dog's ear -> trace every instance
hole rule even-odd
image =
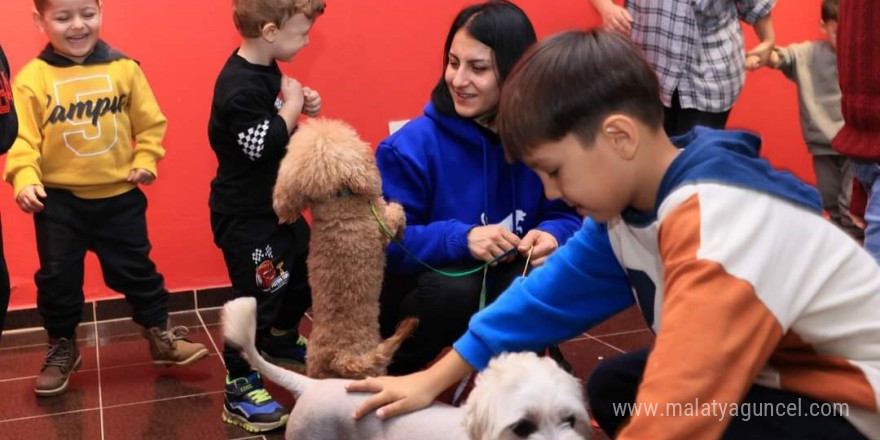
[[[283,222],[291,222],[297,219],[302,211],[306,208],[308,202],[305,197],[303,180],[306,174],[298,162],[302,162],[301,153],[302,147],[295,145],[293,139],[288,147],[288,152],[282,160],[278,172],[275,185],[273,189],[273,208],[279,218]]]
[[[353,164],[349,170],[349,174],[345,183],[352,193],[363,196],[370,199],[381,196],[382,191],[380,174],[371,150],[368,144],[363,143],[359,147],[357,164]]]

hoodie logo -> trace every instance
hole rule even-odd
[[[515,221],[513,212],[497,224],[501,226],[521,236],[524,234],[522,223],[525,219],[527,215],[523,210],[516,210],[515,215]],[[489,224],[486,214],[484,212],[481,216],[481,222],[485,225]]]
[[[72,129],[63,131],[62,135],[66,146],[78,156],[83,157],[101,155],[112,149],[118,143],[118,131],[117,114],[122,112],[128,104],[126,94],[113,95],[115,89],[109,75],[95,75],[86,77],[76,77],[54,83],[54,96],[47,96],[46,106],[49,115],[44,125],[64,124]],[[63,102],[70,97],[72,102]]]

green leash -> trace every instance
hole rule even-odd
[[[371,200],[370,204],[371,212],[383,232],[392,242],[396,244],[410,257],[426,268],[434,272],[445,276],[454,278],[468,276],[483,270],[482,286],[479,303],[479,309],[481,310],[485,307],[486,299],[486,280],[488,268],[499,260],[503,259],[516,252],[516,247],[510,250],[488,262],[472,269],[454,272],[445,271],[434,267],[426,263],[406,248],[394,235],[388,228],[381,219],[374,203]]]

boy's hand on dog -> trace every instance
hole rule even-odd
[[[136,168],[131,170],[127,178],[128,182],[136,184],[149,185],[155,181],[156,177],[150,171],[140,168]]]
[[[346,387],[347,392],[370,392],[375,393],[360,404],[356,409],[352,417],[357,420],[376,409],[376,417],[380,419],[386,419],[422,409],[430,406],[440,391],[435,390],[436,387],[423,371],[405,376],[395,377],[385,376],[376,378],[372,377],[349,383]]]
[[[28,214],[39,213],[45,208],[41,200],[47,197],[45,190],[42,185],[28,185],[23,188],[16,198],[16,202],[22,211]]]
[[[530,266],[537,267],[543,264],[549,255],[553,253],[558,247],[558,241],[552,234],[538,229],[532,229],[522,239],[518,247],[518,252],[523,255],[527,255],[530,249],[534,246],[531,252]]]
[[[320,113],[322,106],[322,102],[320,94],[315,90],[308,87],[302,87],[304,102],[303,109],[303,113],[311,117],[316,117]]]
[[[467,238],[469,251],[474,258],[485,262],[489,262],[498,257],[519,246],[521,241],[519,237],[504,227],[499,225],[487,225],[475,227],[469,231]],[[517,255],[512,254],[498,262],[506,263],[512,261]]]

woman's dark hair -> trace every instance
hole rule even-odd
[[[502,86],[508,74],[525,51],[537,41],[533,26],[523,11],[517,6],[505,0],[490,0],[490,1],[465,8],[456,17],[448,33],[444,48],[443,69],[440,78],[431,95],[431,102],[440,113],[456,114],[452,97],[445,80],[445,72],[453,39],[457,32],[464,28],[470,36],[492,49],[498,74],[498,85]]]

